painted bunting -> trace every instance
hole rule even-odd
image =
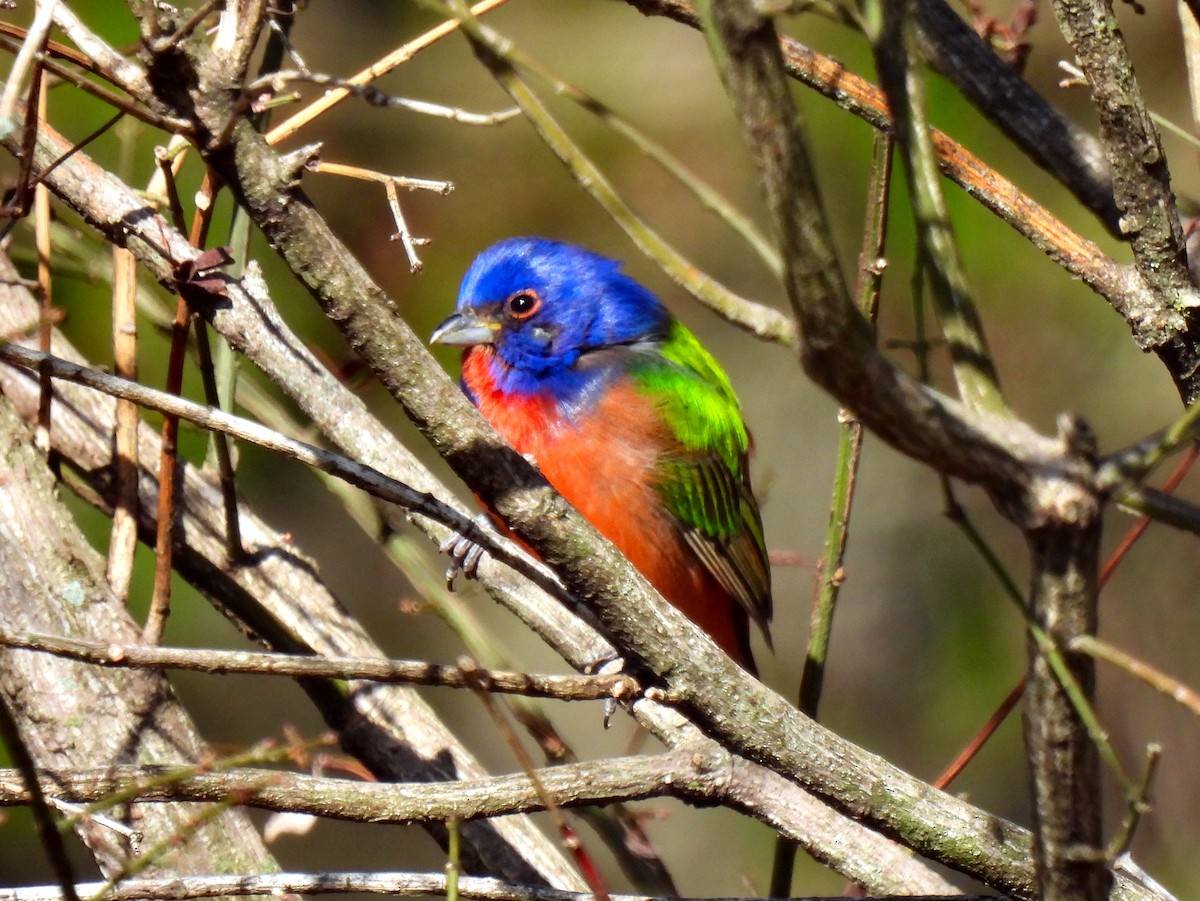
[[[721,648],[751,672],[755,669],[749,642],[749,621],[755,622],[766,635],[772,612],[769,569],[760,516],[748,476],[749,437],[727,375],[688,329],[672,317],[653,293],[625,273],[618,262],[573,245],[541,238],[510,238],[479,254],[463,279],[455,312],[436,329],[431,341],[464,347],[461,386],[489,422],[519,451],[532,459],[549,482],[613,543],[665,598],[710,634]]]

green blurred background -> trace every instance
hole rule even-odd
[[[776,568],[776,655],[758,651],[765,681],[794,697],[829,501],[837,427],[837,406],[807,381],[789,354],[731,329],[675,288],[578,186],[522,120],[478,128],[348,101],[288,144],[323,142],[322,159],[397,174],[454,181],[450,197],[412,192],[401,197],[409,226],[433,242],[422,250],[425,272],[410,274],[379,186],[317,174],[304,182],[316,204],[422,335],[452,308],[459,278],[475,253],[505,235],[536,234],[571,240],[624,259],[716,353],[740,393],[756,442],[755,472],[772,550],[792,552],[801,565]],[[933,779],[987,718],[1023,672],[1024,642],[1019,616],[944,511],[937,477],[868,436],[822,713],[828,726],[923,778]],[[1169,422],[1180,405],[1158,361],[1139,352],[1117,314],[949,183],[952,214],[1007,396],[1018,413],[1048,433],[1060,411],[1078,412],[1096,428],[1104,451],[1118,448]],[[567,80],[598,96],[664,144],[766,228],[762,206],[743,142],[698,33],[664,19],[646,18],[617,0],[513,0],[487,21]],[[242,448],[240,488],[261,514],[320,562],[322,575],[390,654],[446,661],[462,653],[460,642],[433,617],[401,614],[396,605],[413,594],[408,584],[302,467]],[[1200,891],[1194,859],[1200,834],[1199,723],[1170,701],[1102,666],[1099,710],[1130,770],[1139,770],[1149,741],[1165,746],[1153,802],[1134,845],[1138,861],[1181,898]],[[1193,685],[1200,684],[1195,539],[1156,526],[1123,565],[1102,597],[1102,635]],[[785,309],[781,289],[741,242],[642,155],[589,115],[543,91],[551,107],[639,212],[702,268],[743,295]],[[766,892],[772,848],[770,831],[730,812],[645,803],[649,829],[684,894],[725,895]],[[297,17],[293,40],[312,69],[345,77],[434,24],[409,3],[313,0]],[[211,742],[239,748],[292,723],[310,736],[322,728],[298,689],[283,681],[185,675],[171,678]],[[847,273],[857,256],[873,130],[800,87],[796,89]],[[438,868],[443,857],[421,830],[322,823],[307,838],[283,838],[272,847],[286,870]],[[936,78],[930,92],[934,122],[1122,261],[1128,252]],[[488,113],[511,105],[457,34],[421,54],[377,85],[388,93]],[[1151,108],[1190,128],[1178,19],[1166,3],[1139,17],[1122,3],[1121,14]],[[1029,823],[1019,723],[1012,717],[954,787],[990,812]],[[880,327],[886,339],[913,337],[910,218],[897,180]],[[108,289],[101,282],[64,274],[54,286],[71,337],[98,362],[109,362]],[[334,363],[346,361],[346,349],[316,307],[258,239],[256,248],[284,317]],[[1086,91],[1059,89],[1057,61],[1069,55],[1047,10],[1033,30],[1028,77],[1053,103],[1093,128]],[[445,689],[425,694],[497,772],[518,768],[475,699]],[[596,707],[559,705],[551,711],[582,757],[617,754],[642,738],[626,720],[605,733]],[[166,639],[172,645],[240,647],[238,635],[198,597],[180,585]],[[24,813],[8,811],[0,822],[0,886],[49,881]],[[788,22],[790,33],[873,79],[869,50],[854,32],[811,15]],[[127,127],[88,149],[136,185],[146,184],[158,135]],[[561,670],[561,663],[472,586],[474,608],[530,670]],[[975,490],[957,494],[1020,583],[1026,577],[1022,540]],[[68,87],[52,94],[50,120],[70,137],[80,139],[111,114]],[[134,40],[137,31],[121,3],[92,0],[72,6],[116,45]],[[380,416],[405,435],[437,471],[446,473],[379,386],[368,381],[360,390]],[[1167,137],[1177,191],[1184,199],[1197,194],[1196,149]],[[839,893],[843,879],[802,861],[793,887],[797,894]],[[161,385],[164,345],[148,333],[141,350],[144,380]],[[105,521],[82,508],[81,517],[100,548],[106,545]],[[1106,527],[1108,549],[1133,520],[1114,511]],[[1115,830],[1122,813],[1110,778],[1108,825]],[[136,595],[143,605],[149,584],[144,553]],[[28,261],[29,233],[21,226],[15,255]],[[187,198],[199,178],[193,162],[184,177]],[[190,436],[185,450],[201,457],[203,438]],[[949,391],[944,360],[937,360],[937,382]],[[995,2],[988,8],[1004,19],[1012,4]],[[588,846],[606,862],[598,841],[585,831]],[[27,1],[6,16],[27,20]],[[456,355],[438,351],[450,371]],[[625,885],[610,865],[614,889]]]

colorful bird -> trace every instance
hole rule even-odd
[[[760,515],[747,475],[749,439],[734,392],[722,369],[688,329],[673,318],[653,293],[622,271],[619,263],[573,245],[541,238],[510,238],[479,254],[463,280],[455,313],[436,329],[431,341],[463,347],[462,388],[491,424],[520,452],[532,458],[547,480],[623,553],[665,598],[709,633],[722,648],[748,670],[755,671],[749,640],[750,619],[767,635],[772,611],[769,570]]]

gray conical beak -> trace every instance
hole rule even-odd
[[[431,336],[430,342],[453,346],[469,346],[494,343],[499,324],[467,313],[455,312],[436,328]]]

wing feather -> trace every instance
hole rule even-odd
[[[717,581],[744,609],[769,640],[768,624],[772,614],[770,574],[759,508],[750,487],[748,464],[749,441],[738,403],[729,382],[714,360],[681,324],[673,323],[667,340],[653,352],[642,352],[632,371],[643,392],[658,404],[668,428],[668,439],[673,445],[661,457],[656,486],[678,522],[687,543]]]

